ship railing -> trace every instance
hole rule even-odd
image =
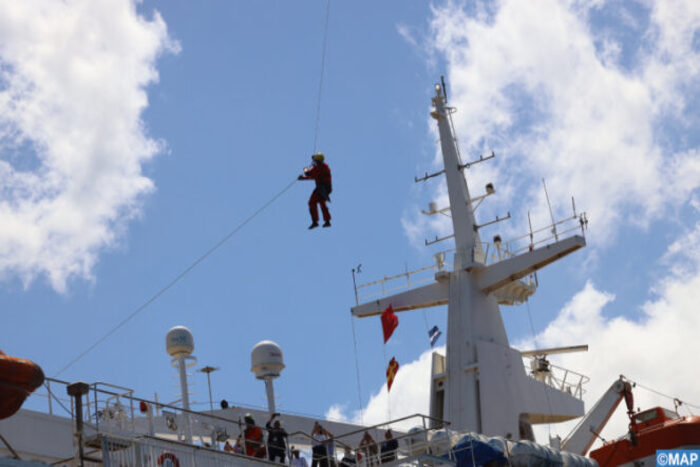
[[[502,241],[499,236],[495,236],[493,241],[480,241],[471,251],[472,261],[485,265],[490,265],[555,242],[568,236],[574,232],[580,231],[584,237],[588,221],[585,213],[577,214],[574,207],[574,214],[544,227],[534,230],[506,241]],[[437,251],[433,256],[436,263],[432,265],[411,270],[406,267],[404,272],[389,276],[369,282],[357,284],[356,280],[359,271],[353,269],[353,282],[357,304],[387,296],[396,292],[435,281],[438,273],[444,271],[448,271],[452,268],[452,264],[446,261],[447,254],[456,252],[455,248]],[[532,287],[537,285],[536,275],[532,274],[525,278],[521,279],[527,286]],[[435,242],[425,242],[430,244]]]
[[[436,256],[436,263],[432,265],[412,270],[406,268],[405,272],[390,276],[386,276],[380,279],[366,283],[354,284],[356,301],[356,304],[392,294],[397,291],[409,289],[418,286],[427,284],[435,281],[435,276],[438,272],[448,270],[452,265],[444,261],[444,254],[441,259]]]
[[[533,357],[531,361],[531,367],[530,376],[558,390],[566,393],[578,399],[582,399],[586,391],[584,387],[590,380],[590,378],[577,372],[546,362],[546,367],[540,369],[536,364],[542,360],[537,357]]]
[[[239,455],[224,448],[227,443],[231,448],[240,437],[243,454],[248,450],[243,434],[244,426],[241,422],[135,397],[131,389],[103,383],[93,383],[82,398],[84,427],[83,436],[87,456],[94,459],[100,455],[111,465],[137,465],[152,466],[161,465],[171,454],[177,457],[181,465],[219,465],[269,463],[264,459]],[[418,465],[428,462],[427,457],[439,459],[439,463],[455,465],[454,455],[449,446],[455,435],[448,422],[421,414],[414,414],[338,435],[330,440],[337,448],[334,454],[337,460],[342,453],[337,450],[346,447],[355,452],[363,452],[356,439],[359,433],[369,432],[374,433],[378,456],[385,431],[391,429],[399,443],[396,462]],[[65,397],[68,382],[47,377],[45,389],[55,411],[57,404],[76,421],[74,399]],[[296,432],[289,435],[286,456],[290,459],[291,442],[306,440],[309,446],[313,444],[311,434]],[[365,455],[365,460],[360,465],[379,465],[378,459]],[[270,448],[264,435],[263,443],[268,453]],[[188,432],[192,434],[192,439],[187,439]],[[190,430],[185,429],[186,424],[190,424]]]
[[[390,429],[394,435],[393,439],[397,440],[399,447],[395,453],[395,460],[389,464],[404,465],[422,465],[428,463],[435,465],[442,464],[455,465],[454,457],[449,447],[449,441],[454,438],[454,433],[449,430],[449,422],[420,414],[416,414],[370,426],[364,426],[358,429],[338,435],[333,435],[322,443],[326,448],[327,456],[318,460],[329,459],[332,465],[338,465],[344,453],[338,451],[347,449],[355,455],[357,465],[367,467],[387,463],[381,461],[381,452],[380,447],[384,439],[384,434]],[[303,431],[297,431],[289,434],[289,444],[293,443],[311,446],[317,443],[311,434]],[[358,440],[360,434],[371,433],[373,443],[365,444]],[[430,435],[441,431],[444,436],[433,439]],[[406,429],[412,426],[410,432]]]
[[[159,467],[167,465],[210,467],[221,467],[235,465],[281,465],[262,458],[255,458],[236,453],[218,450],[202,445],[184,444],[178,441],[149,436],[144,436],[137,439],[110,434],[102,436],[99,440],[101,447],[104,465],[123,465],[147,467]]]
[[[456,465],[454,454],[450,447],[456,434],[449,426],[449,422],[422,414],[414,414],[371,426],[367,426],[333,437],[333,441],[350,448],[362,458],[358,460],[358,465],[367,467],[387,463],[382,461],[381,445],[384,441],[384,434],[390,430],[399,447],[391,464],[423,465],[425,463]],[[361,443],[355,446],[349,446],[349,440],[363,433],[375,434],[370,443]],[[429,456],[431,461],[427,462]]]
[[[246,427],[239,421],[185,409],[172,405],[135,397],[132,389],[106,383],[98,382],[89,385],[89,391],[82,397],[84,434],[89,443],[94,443],[96,439],[106,436],[130,439],[136,439],[144,436],[184,443],[195,446],[201,446],[220,451],[224,450],[226,443],[232,448],[237,438],[241,438],[241,446],[244,452],[247,446],[243,431]],[[74,398],[66,398],[68,382],[46,377],[46,382],[42,390],[35,392],[31,398],[37,401],[45,397],[49,401],[48,410],[52,416],[58,407],[75,421],[76,419]],[[264,445],[267,451],[266,437],[263,437]]]
[[[73,416],[72,401],[67,395],[65,387],[70,383],[53,378],[46,377],[44,383],[31,394],[22,407],[47,413],[50,415],[65,415],[71,417]]]
[[[475,261],[485,264],[494,264],[504,260],[555,242],[567,237],[574,232],[580,232],[584,237],[588,221],[585,213],[577,213],[574,208],[573,215],[552,223],[544,227],[534,230],[530,229],[528,233],[503,241],[499,235],[494,236],[493,241],[481,241],[475,250],[473,256]]]

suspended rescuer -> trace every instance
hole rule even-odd
[[[313,167],[304,169],[304,174],[298,177],[299,180],[314,180],[316,186],[310,197],[308,202],[312,223],[308,228],[311,229],[318,227],[318,205],[320,204],[324,222],[323,227],[330,227],[331,216],[326,203],[331,201],[329,196],[332,191],[331,174],[329,166],[324,162],[325,158],[322,153],[317,153],[312,155]]]

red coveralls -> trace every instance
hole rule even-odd
[[[264,444],[262,431],[260,427],[256,426],[250,426],[245,429],[244,434],[246,451],[246,455],[258,458],[264,458],[266,453]]]
[[[332,218],[325,202],[330,201],[329,196],[331,192],[331,172],[329,166],[325,163],[320,163],[315,165],[311,169],[305,170],[303,179],[313,179],[316,183],[316,187],[312,193],[308,202],[310,214],[313,222],[317,223],[319,218],[318,213],[318,204],[320,204],[324,221],[328,222]]]

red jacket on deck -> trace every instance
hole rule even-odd
[[[253,457],[261,458],[265,457],[265,447],[261,428],[257,426],[250,426],[245,429],[244,432],[246,455]]]

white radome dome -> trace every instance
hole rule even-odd
[[[190,355],[194,349],[194,343],[193,336],[190,330],[184,326],[175,326],[168,331],[166,335],[166,349],[168,354],[174,357],[182,355]]]
[[[281,371],[285,367],[281,348],[273,341],[266,340],[260,342],[253,347],[251,355],[251,371],[255,374],[257,379],[263,379],[267,377],[271,377],[275,378],[279,376]]]

